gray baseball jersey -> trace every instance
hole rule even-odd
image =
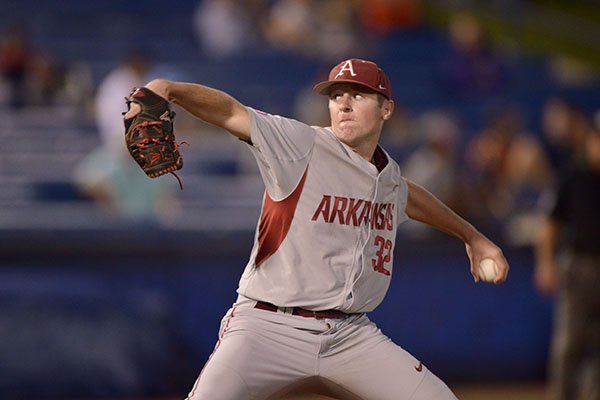
[[[350,313],[372,311],[382,300],[388,288],[392,271],[393,253],[397,225],[407,218],[404,211],[407,199],[407,186],[400,174],[400,168],[380,147],[375,154],[384,166],[381,171],[338,140],[329,128],[311,127],[294,120],[250,110],[252,123],[252,148],[266,187],[261,216],[251,256],[240,282],[239,293],[247,297],[287,307],[299,306],[313,310],[337,309]]]
[[[260,219],[251,256],[240,281],[238,299],[223,319],[217,345],[188,396],[191,400],[244,400],[275,399],[290,385],[315,376],[365,400],[457,400],[446,385],[415,358],[384,335],[366,315],[380,303],[388,289],[392,272],[392,257],[397,225],[407,218],[405,211],[408,189],[397,164],[380,147],[376,151],[374,164],[365,160],[337,139],[329,128],[311,127],[297,121],[248,109],[251,117],[251,148],[256,158],[266,187]],[[316,318],[309,314],[303,316],[294,313],[295,306],[310,310],[340,310],[348,315]]]

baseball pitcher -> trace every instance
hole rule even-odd
[[[314,90],[327,97],[331,123],[329,127],[310,126],[295,120],[263,112],[243,105],[226,93],[199,84],[154,80],[131,94],[125,119],[128,145],[133,156],[145,155],[138,163],[154,177],[181,168],[180,154],[169,154],[169,149],[177,150],[177,145],[160,145],[150,139],[161,129],[174,140],[168,102],[176,103],[192,115],[227,131],[244,141],[256,159],[265,187],[262,209],[249,259],[239,283],[238,298],[223,318],[215,348],[189,393],[189,400],[253,400],[274,398],[300,382],[311,378],[337,388],[349,398],[375,400],[456,400],[451,390],[420,361],[386,337],[367,316],[385,297],[393,271],[393,258],[397,226],[409,217],[464,240],[474,281],[479,282],[479,264],[489,258],[495,267],[494,284],[502,283],[507,277],[509,266],[500,249],[421,186],[402,177],[399,166],[378,143],[383,125],[394,111],[390,79],[374,62],[350,58],[332,68],[328,80],[315,85]],[[150,109],[154,110],[155,123],[147,121]]]

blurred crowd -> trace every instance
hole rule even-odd
[[[440,55],[432,78],[445,105],[431,104],[430,109],[414,111],[410,103],[398,103],[394,117],[386,126],[382,140],[384,146],[399,161],[405,175],[421,183],[464,216],[490,229],[502,229],[515,244],[531,244],[536,218],[542,212],[545,195],[568,166],[587,162],[583,146],[587,134],[600,119],[559,94],[549,96],[537,110],[524,110],[518,102],[498,107],[481,118],[478,126],[468,126],[463,111],[447,106],[447,99],[495,99],[503,96],[511,83],[511,66],[515,61],[494,43],[475,17],[464,12],[451,17],[445,33],[448,51]],[[25,26],[14,26],[3,31],[0,40],[0,105],[7,110],[33,106],[72,106],[95,118],[103,153],[91,155],[74,173],[74,180],[81,191],[112,212],[142,218],[161,218],[164,200],[172,201],[173,193],[164,194],[159,185],[148,186],[147,180],[127,158],[122,141],[121,112],[125,111],[124,97],[132,87],[148,81],[156,71],[152,53],[138,49],[129,50],[127,57],[114,61],[111,71],[95,80],[83,61],[60,62],[49,51],[33,47]],[[424,10],[421,0],[250,0],[242,2],[231,0],[200,0],[190,18],[190,29],[196,36],[199,63],[225,59],[266,47],[315,60],[324,68],[348,56],[369,57],[373,46],[401,36],[396,34],[424,26]],[[307,82],[305,90],[297,92],[292,116],[310,124],[328,124],[328,114],[322,98],[311,93],[311,82]],[[408,227],[407,231],[416,235],[429,234],[421,229]],[[123,163],[130,164],[132,174],[125,179]],[[535,122],[526,115],[540,115]],[[165,214],[173,214],[172,206]]]
[[[423,13],[421,0],[250,0],[242,2],[234,0],[204,0],[199,2],[193,17],[193,27],[200,44],[207,57],[219,58],[238,55],[241,51],[265,44],[287,51],[302,55],[320,58],[328,62],[336,62],[368,47],[370,41],[380,39],[391,33],[416,26],[422,23]]]
[[[408,122],[408,134],[415,143],[407,156],[402,160],[403,174],[422,184],[461,214],[493,232],[502,234],[515,245],[530,245],[535,239],[538,219],[547,209],[550,195],[561,176],[573,168],[586,165],[589,161],[585,147],[586,140],[598,127],[598,115],[587,116],[580,108],[561,97],[550,96],[540,109],[540,132],[532,132],[525,127],[521,111],[517,108],[505,108],[494,114],[472,135],[465,137],[461,117],[454,112],[442,109],[429,111]]]
[[[17,23],[8,27],[0,33],[0,105],[16,109],[35,106],[59,106],[63,105],[79,107],[89,107],[89,98],[94,89],[94,83],[88,66],[82,61],[64,63],[48,50],[33,45],[26,25]]]

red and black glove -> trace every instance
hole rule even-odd
[[[183,161],[179,151],[179,145],[175,140],[173,122],[175,114],[171,109],[168,101],[151,90],[144,87],[134,88],[126,100],[128,110],[131,106],[131,102],[139,105],[141,109],[139,113],[132,117],[124,119],[126,144],[129,152],[145,173],[151,178],[155,178],[165,174],[170,173],[176,176],[182,189],[181,179],[173,172],[182,168]]]

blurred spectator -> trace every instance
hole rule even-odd
[[[501,89],[508,79],[508,73],[505,62],[493,46],[477,19],[468,13],[459,13],[452,17],[448,27],[451,47],[451,52],[446,55],[441,65],[441,73],[442,86],[447,90],[455,94],[484,93],[489,93],[495,90]]]
[[[361,51],[362,44],[357,29],[357,20],[356,9],[346,0],[322,0],[317,3],[317,25],[316,30],[319,58],[326,63],[338,62],[341,59],[348,58],[356,55],[356,53]]]
[[[268,43],[274,47],[296,54],[317,58],[328,63],[354,55],[361,47],[360,36],[357,31],[357,22],[356,9],[353,3],[346,0],[276,0],[266,12],[263,21],[263,34]]]
[[[522,122],[517,111],[509,109],[494,117],[486,127],[466,144],[465,156],[468,175],[462,192],[469,206],[465,211],[472,213],[472,217],[484,221],[503,220],[509,216],[534,211],[539,197],[551,182],[552,172],[545,153],[537,138],[523,129]]]
[[[81,61],[77,61],[67,66],[63,90],[58,100],[60,104],[74,107],[84,114],[93,114],[94,100],[93,102],[94,85],[91,68],[87,62]]]
[[[310,54],[315,52],[317,46],[317,22],[316,3],[311,0],[277,0],[267,11],[263,23],[263,33],[268,42],[275,47],[296,52],[300,54]]]
[[[46,53],[38,52],[30,63],[27,76],[27,104],[38,106],[53,106],[57,105],[61,97],[65,87],[66,77],[66,68],[58,63],[50,54]]]
[[[24,26],[16,25],[9,30],[0,40],[0,87],[5,86],[2,96],[10,107],[17,108],[27,106],[40,106],[51,107],[59,105],[75,106],[80,108],[85,106],[84,101],[91,95],[91,80],[89,68],[85,63],[78,63],[73,66],[65,65],[58,61],[51,52],[43,49],[35,49],[30,45],[28,35]]]
[[[544,142],[546,146],[546,150],[554,168],[557,173],[563,172],[574,164],[581,163],[585,158],[585,136],[590,127],[590,123],[583,112],[560,97],[549,97],[543,105],[541,123]]]
[[[74,179],[80,189],[94,199],[108,212],[122,218],[140,220],[151,222],[167,222],[177,215],[177,202],[173,199],[172,188],[179,187],[163,179],[149,179],[130,156],[125,145],[122,112],[126,111],[125,98],[135,86],[140,86],[149,81],[152,64],[147,55],[142,52],[131,52],[120,65],[106,76],[98,86],[95,104],[97,124],[101,138],[102,146],[84,159],[75,171]]]
[[[256,33],[253,27],[254,22],[252,18],[255,11],[262,2],[253,1],[219,0],[200,0],[193,15],[193,26],[198,40],[205,55],[211,58],[219,58],[228,57],[239,53],[248,48],[255,41]]]
[[[457,198],[458,183],[457,174],[457,146],[461,129],[460,123],[455,116],[446,111],[440,110],[434,110],[425,113],[414,122],[414,132],[420,141],[419,145],[401,165],[402,175],[419,183],[450,207],[454,209],[458,209]],[[413,235],[422,235],[434,232],[432,228],[416,223],[406,224]]]
[[[0,73],[6,84],[7,96],[7,101],[10,106],[16,108],[24,106],[27,98],[26,87],[26,80],[28,71],[33,58],[33,54],[25,28],[19,24],[10,28],[0,39]]]
[[[378,36],[385,36],[401,29],[413,28],[421,24],[423,16],[422,4],[422,0],[355,0],[362,25],[367,31]]]
[[[96,121],[103,143],[108,146],[112,154],[120,154],[125,152],[123,133],[124,131],[121,114],[125,109],[125,98],[131,91],[133,87],[140,86],[146,82],[152,69],[152,62],[147,54],[142,51],[133,51],[126,56],[118,67],[110,72],[100,83],[97,88],[97,92],[95,101]]]
[[[421,138],[421,144],[408,158],[402,165],[403,175],[421,184],[445,203],[454,207],[457,172],[457,161],[456,157],[457,145],[461,129],[456,117],[449,113],[441,110],[426,112],[415,121],[416,134]]]
[[[553,400],[577,400],[585,392],[583,374],[585,365],[591,367],[589,399],[600,399],[600,207],[600,129],[587,130],[585,137],[585,165],[574,167],[562,178],[555,192],[555,200],[542,225],[536,248],[536,263],[534,282],[539,292],[544,295],[557,294],[555,321],[550,361],[550,374]]]

